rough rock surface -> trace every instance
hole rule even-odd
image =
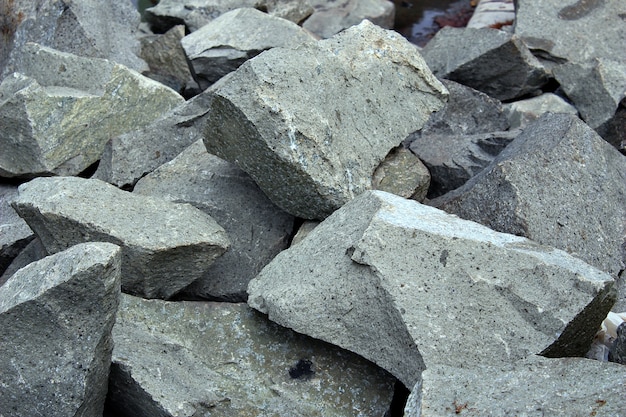
[[[1,276],[12,261],[20,252],[34,237],[33,233],[26,223],[24,222],[10,205],[10,201],[17,195],[17,186],[0,184],[0,274]],[[3,281],[0,278],[0,286]]]
[[[624,266],[626,259],[626,158],[604,141],[589,127],[578,118],[567,114],[546,114],[529,126],[482,172],[460,188],[430,203],[435,206],[466,219],[478,222],[498,231],[524,236],[543,244],[553,246],[567,251],[615,277]]]
[[[444,27],[422,50],[422,54],[429,67],[437,77],[449,79],[483,92],[499,100],[511,100],[537,91],[547,80],[547,72],[518,37],[497,29],[485,28],[477,29]]]
[[[8,177],[18,176],[27,177],[50,174],[77,175],[98,160],[108,138],[148,124],[162,114],[185,100],[170,89],[125,67],[106,60],[80,57],[30,43],[23,46],[19,71],[6,78],[0,85],[0,89],[3,99],[0,103],[0,119],[13,121],[5,125],[0,134],[0,145],[4,151],[0,155],[0,175]]]
[[[78,243],[93,241],[102,241],[114,243],[122,247],[123,254],[122,273],[122,287],[125,292],[149,298],[168,298],[201,276],[215,260],[227,249],[229,242],[225,232],[210,216],[187,204],[176,204],[159,199],[139,196],[118,189],[111,185],[98,180],[89,180],[73,177],[36,178],[20,186],[18,197],[12,205],[26,221],[40,239],[49,253],[56,253]]]
[[[9,417],[56,416],[96,416],[102,414],[107,387],[112,348],[111,330],[114,322],[120,295],[120,275],[121,253],[119,247],[108,243],[90,243],[77,246],[29,265],[15,273],[0,289],[0,373],[0,415]]]
[[[295,330],[351,350],[376,363],[411,387],[418,381],[422,370],[434,364],[462,367],[509,362],[539,353],[552,357],[584,355],[616,298],[611,276],[559,250],[537,244],[525,238],[500,233],[425,205],[380,191],[367,191],[341,208],[314,229],[304,240],[279,254],[249,285],[249,305],[268,315],[271,320]]]
[[[195,299],[199,298],[223,301],[240,302],[247,299],[246,289],[248,284],[273,257],[287,246],[287,241],[293,230],[293,217],[276,207],[262,192],[247,174],[235,166],[207,152],[200,139],[174,159],[140,180],[136,185],[133,192],[141,195],[159,197],[176,202],[190,203],[215,219],[226,231],[232,242],[227,252],[215,261],[201,277],[180,293],[178,297]]]
[[[0,277],[0,286],[4,284],[15,272],[33,262],[40,260],[49,255],[38,238],[34,237],[14,258]]]
[[[386,191],[407,198],[411,198],[421,202],[424,200],[428,191],[431,177],[429,172],[425,165],[409,150],[403,147],[398,147],[390,152],[376,169],[372,178],[372,188],[377,190]]]
[[[623,394],[626,383],[626,367],[579,358],[550,359],[534,356],[515,363],[467,369],[444,366],[434,366],[423,373],[423,385],[420,391],[415,390],[411,395],[421,394],[421,410],[414,406],[405,408],[405,417],[462,416],[486,416],[497,417],[520,416],[536,417],[549,416],[619,416],[626,407],[626,399]]]
[[[68,1],[46,0],[6,0],[1,5],[3,35],[0,41],[0,80],[18,69],[21,49],[28,42],[35,42],[55,49],[85,57],[105,58],[138,71],[146,70],[146,65],[136,54],[139,50],[139,43],[135,36],[140,19],[138,12],[128,0],[112,0],[104,2],[99,0],[76,0]]]
[[[545,113],[566,113],[574,116],[578,116],[578,110],[558,95],[551,93],[545,93],[538,96],[518,101],[504,105],[505,111],[511,128],[517,128],[526,126]]]
[[[119,408],[136,417],[170,416],[187,417],[202,415],[240,416],[257,415],[281,417],[286,416],[382,416],[390,405],[395,378],[356,355],[278,326],[243,304],[150,301],[124,295],[113,332],[115,342],[109,400],[113,408]]]
[[[237,164],[253,178],[274,203],[295,216],[306,218],[324,218],[358,194],[370,188],[373,172],[389,151],[400,144],[409,133],[421,128],[431,113],[442,107],[447,97],[447,89],[431,74],[415,48],[395,32],[384,30],[366,21],[331,38],[315,43],[307,43],[296,49],[273,48],[248,61],[236,71],[223,78],[208,90],[213,96],[211,112],[207,114],[204,129],[204,142],[209,152]],[[410,113],[395,109],[399,107],[412,109]]]
[[[247,60],[257,55],[263,51],[275,47],[293,48],[304,42],[316,40],[312,35],[294,23],[284,19],[272,16],[252,8],[241,8],[223,14],[196,31],[184,37],[181,43],[193,72],[195,79],[203,90],[225,75],[235,70]]]

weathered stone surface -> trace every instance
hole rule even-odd
[[[624,322],[618,326],[616,332],[617,337],[615,339],[609,351],[609,355],[608,357],[609,361],[621,364],[626,366],[626,322]]]
[[[295,23],[300,24],[314,12],[314,10],[308,0],[265,0],[265,8],[267,9],[267,13],[273,16],[289,20]]]
[[[449,80],[442,80],[449,92],[449,100],[442,109],[432,114],[428,121],[422,129],[411,134],[404,142],[426,165],[431,174],[429,198],[434,198],[460,186],[490,163],[493,159],[515,136],[518,132],[505,132],[509,126],[502,104],[498,101],[481,92]]]
[[[313,36],[294,23],[284,19],[271,16],[253,8],[241,8],[223,14],[196,31],[184,37],[181,43],[195,78],[201,89],[205,89],[223,76],[235,70],[247,60],[268,49],[275,47],[293,48],[304,42],[316,40]]]
[[[274,48],[246,62],[238,70],[223,78],[208,90],[213,96],[212,110],[207,115],[204,130],[204,142],[209,152],[237,164],[252,177],[274,203],[293,215],[309,219],[325,217],[363,191],[370,188],[373,172],[386,155],[410,133],[422,127],[430,113],[442,107],[448,93],[430,72],[414,47],[397,33],[385,30],[365,21],[327,40],[305,44],[294,50]]]
[[[66,175],[77,175],[99,159],[108,138],[145,125],[184,100],[172,90],[133,71],[109,61],[72,55],[30,43],[23,47],[20,71],[6,78],[0,85],[0,91],[4,98],[0,104],[0,120],[4,120],[0,141],[3,151],[0,155],[0,176],[11,177],[15,176],[28,177],[51,174]]]
[[[537,91],[547,80],[547,71],[518,37],[497,29],[485,28],[478,29],[445,27],[437,33],[422,50],[422,54],[429,67],[437,77],[449,79],[483,92],[499,100],[510,100]]]
[[[0,184],[0,274],[1,276],[11,262],[34,237],[32,231],[10,205],[10,201],[17,195],[17,186]],[[0,284],[5,281],[0,280]]]
[[[0,286],[4,284],[12,275],[20,269],[33,262],[40,260],[49,255],[43,246],[40,239],[34,237],[14,258],[0,277]]]
[[[113,0],[104,2],[99,0],[77,0],[67,1],[45,0],[38,1],[26,0],[9,0],[2,2],[1,8],[3,19],[3,36],[0,41],[0,80],[13,72],[19,71],[21,55],[21,49],[28,42],[35,42],[55,49],[85,57],[108,59],[138,71],[146,70],[146,65],[136,54],[139,50],[139,44],[135,36],[140,19],[138,12],[127,0]]]
[[[211,110],[211,101],[206,94],[201,94],[176,107],[149,125],[139,129],[127,132],[108,141],[104,149],[98,168],[92,178],[100,179],[120,187],[132,187],[140,178],[149,173],[163,164],[172,160],[181,152],[202,137],[200,119]]]
[[[422,202],[425,198],[429,188],[431,176],[425,165],[409,150],[403,147],[398,147],[389,153],[374,172],[372,180],[372,188],[377,190],[386,191],[407,198],[412,198],[418,201]]]
[[[622,128],[626,125],[626,98],[621,103],[614,116],[609,120],[597,128],[596,130],[600,136],[617,149],[623,154],[626,155],[626,129]]]
[[[563,249],[616,277],[626,260],[626,158],[600,138],[591,128],[574,116],[565,114],[546,114],[529,126],[481,173],[457,190],[430,202],[435,206],[466,219],[476,221],[498,231],[524,236],[543,244]]]
[[[550,359],[534,356],[512,364],[488,366],[467,369],[444,366],[435,366],[426,370],[423,374],[421,409],[413,407],[405,409],[405,417],[456,416],[490,416],[497,417],[520,416],[536,417],[547,416],[619,415],[626,407],[626,400],[624,396],[624,386],[626,382],[626,367],[579,358]]]
[[[98,180],[89,180],[73,177],[36,178],[20,186],[18,197],[12,205],[26,221],[40,239],[49,253],[56,253],[80,242],[101,241],[114,243],[122,247],[123,254],[122,273],[122,289],[126,292],[149,298],[168,298],[201,276],[215,259],[227,249],[229,242],[225,232],[210,216],[187,204],[174,204],[165,200],[139,196],[118,189],[111,185]]]
[[[111,330],[114,322],[120,295],[120,274],[121,252],[119,247],[108,243],[90,243],[77,246],[29,265],[15,273],[0,289],[0,373],[0,415],[13,417],[50,416],[97,416],[102,414],[107,387],[112,348]]]
[[[215,261],[201,277],[180,293],[176,297],[195,299],[200,298],[223,301],[238,302],[247,300],[246,289],[248,284],[273,257],[287,246],[288,239],[293,230],[293,217],[276,207],[263,193],[249,176],[234,165],[208,153],[200,139],[174,159],[140,180],[134,188],[134,193],[147,196],[159,197],[176,202],[190,203],[215,219],[226,231],[232,242],[227,252]]]
[[[380,191],[367,191],[341,208],[314,229],[304,240],[279,254],[249,285],[249,305],[269,315],[271,320],[305,334],[331,342],[368,358],[393,374],[410,388],[418,381],[423,368],[437,364],[460,367],[509,362],[539,353],[550,357],[585,355],[596,332],[615,300],[612,277],[561,251],[539,245],[525,238],[500,233],[425,205]]]
[[[244,304],[148,301],[124,295],[113,334],[115,342],[109,398],[110,402],[130,415],[138,417],[169,416],[179,417],[204,415],[243,416],[253,415],[274,416],[382,416],[389,406],[393,393],[394,378],[377,367],[354,354],[275,325]]]
[[[314,10],[313,14],[301,25],[306,29],[322,38],[329,38],[338,33],[352,26],[360,24],[362,20],[366,19],[375,24],[384,28],[391,29],[394,27],[395,9],[394,5],[391,1],[381,0],[350,0],[346,1],[308,0]]]
[[[515,128],[524,127],[545,113],[565,113],[577,116],[578,112],[576,108],[557,95],[552,93],[545,93],[538,96],[504,105],[505,111],[509,120],[511,128]]]

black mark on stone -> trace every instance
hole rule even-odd
[[[594,10],[602,6],[605,0],[578,0],[576,3],[565,7],[560,10],[558,14],[558,17],[564,20],[577,20],[582,18],[590,14]]]
[[[292,379],[298,379],[309,380],[314,376],[315,372],[312,368],[313,364],[310,360],[306,359],[300,359],[296,364],[296,365],[289,370],[289,374]]]
[[[449,254],[449,251],[445,249],[441,252],[441,253],[439,261],[445,267],[447,263],[447,259]]]

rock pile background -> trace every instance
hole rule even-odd
[[[262,416],[620,415],[625,409],[626,313],[626,219],[626,5],[619,1],[563,3],[558,1],[517,0],[513,26],[444,28],[422,50],[393,31],[394,4],[381,0],[330,2],[311,0],[164,0],[146,11],[144,24],[129,1],[11,1],[2,3],[4,21],[0,65],[0,416]]]

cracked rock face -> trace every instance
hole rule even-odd
[[[275,204],[293,215],[309,219],[324,218],[363,191],[372,188],[371,179],[375,170],[388,153],[412,132],[421,128],[432,112],[441,108],[447,98],[447,90],[431,73],[414,46],[395,32],[384,30],[366,21],[327,40],[305,44],[294,50],[274,48],[248,61],[236,71],[223,78],[208,90],[213,96],[212,111],[206,115],[204,142],[210,152],[238,165],[251,176]],[[413,109],[409,114],[399,110],[399,106]]]

